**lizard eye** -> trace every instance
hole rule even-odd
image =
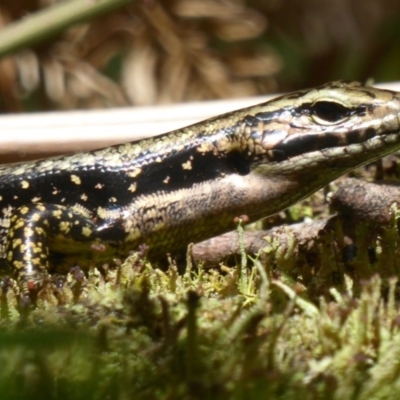
[[[318,101],[312,105],[311,114],[314,121],[320,124],[329,125],[337,123],[342,121],[350,116],[350,110],[344,106],[338,103],[330,101]]]

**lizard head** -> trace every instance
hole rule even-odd
[[[314,168],[318,164],[334,168],[351,169],[392,152],[400,147],[400,93],[371,87],[357,82],[346,82],[340,81],[331,83],[306,91],[302,91],[282,96],[269,102],[256,106],[243,120],[243,130],[249,156],[254,157],[254,168],[262,166],[262,170],[292,171],[301,165],[305,170],[307,166]]]

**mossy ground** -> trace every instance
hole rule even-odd
[[[328,294],[312,301],[298,291],[298,284],[285,274],[255,259],[249,264],[245,254],[237,268],[216,270],[189,269],[181,276],[173,265],[165,272],[153,268],[136,253],[115,270],[100,274],[95,268],[82,280],[72,275],[56,290],[54,285],[49,283],[38,296],[36,311],[18,313],[13,287],[3,292],[0,343],[0,399],[262,399],[396,399],[400,397],[400,313],[397,301],[397,278],[380,278],[376,275],[358,284],[348,276],[343,276],[343,285],[331,288]]]

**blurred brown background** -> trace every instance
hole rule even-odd
[[[80,109],[159,104],[221,98],[240,97],[298,89],[337,79],[354,79],[363,81],[370,78],[380,82],[400,79],[400,0],[165,0],[140,0],[86,24],[78,25],[32,48],[0,60],[0,113],[21,112],[64,109]],[[0,28],[42,8],[50,6],[57,0],[15,0],[0,3]]]

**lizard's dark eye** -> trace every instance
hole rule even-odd
[[[330,101],[318,101],[312,105],[311,115],[317,123],[326,124],[332,124],[340,122],[350,116],[350,110],[344,106],[338,103]]]

